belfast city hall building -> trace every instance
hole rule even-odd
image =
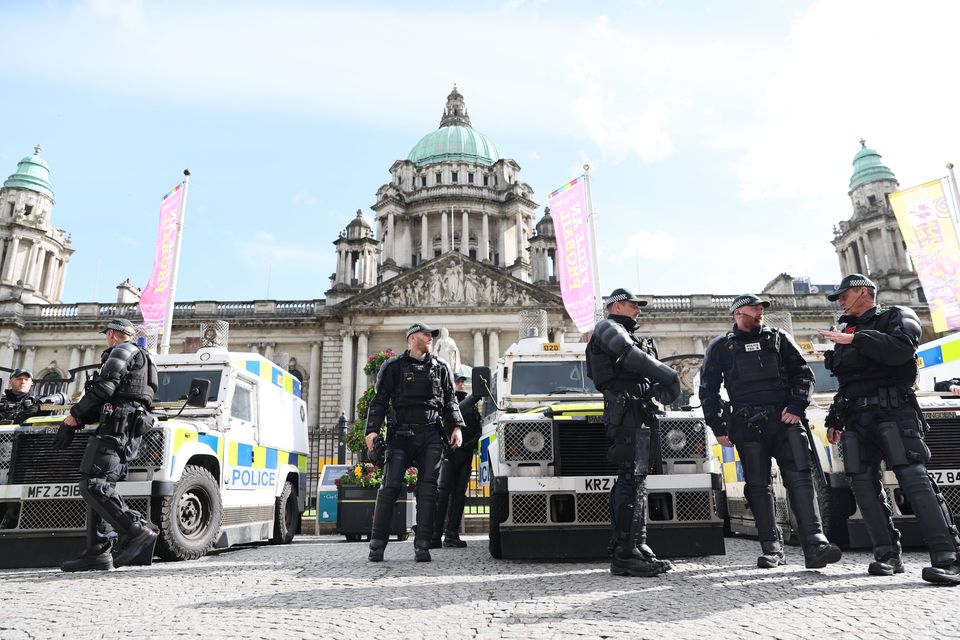
[[[362,370],[368,356],[386,348],[402,351],[404,329],[417,319],[447,330],[462,366],[491,366],[515,338],[523,310],[545,309],[552,342],[577,341],[582,337],[565,312],[555,275],[556,245],[551,215],[537,204],[532,188],[522,180],[520,166],[473,126],[462,95],[454,88],[447,98],[438,129],[427,133],[405,157],[389,166],[389,181],[377,189],[372,207],[376,227],[371,227],[360,212],[332,242],[337,267],[325,296],[312,300],[176,301],[171,353],[197,350],[201,322],[229,321],[229,349],[258,352],[300,378],[311,428],[332,426],[341,415],[352,421],[355,401],[370,382]],[[97,331],[111,317],[124,316],[139,322],[138,291],[129,281],[119,284],[117,300],[92,303],[65,303],[61,298],[72,249],[68,233],[54,226],[54,191],[48,166],[37,149],[19,163],[0,190],[0,367],[31,369],[36,379],[64,377],[69,369],[97,363],[103,344]],[[842,273],[862,272],[879,284],[881,303],[913,306],[925,323],[925,339],[931,338],[929,315],[887,197],[899,184],[876,152],[863,144],[854,159],[849,188],[853,214],[835,227],[834,242]],[[640,319],[640,332],[656,337],[661,356],[702,353],[709,340],[730,328],[728,307],[737,290],[722,294],[646,296],[649,303]],[[762,292],[773,302],[767,315],[789,328],[799,341],[816,341],[816,330],[829,327],[838,312],[823,288],[781,273]],[[79,393],[83,381],[77,380],[69,391]]]

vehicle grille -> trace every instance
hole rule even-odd
[[[498,426],[501,456],[504,461],[536,461],[549,462],[554,458],[553,449],[552,422],[548,420],[523,421],[505,422]]]
[[[610,521],[609,506],[609,494],[605,492],[597,493],[579,493],[576,497],[576,521],[583,524],[592,523],[606,523]]]
[[[706,457],[707,447],[707,430],[703,419],[664,419],[659,421],[658,426],[661,456],[663,460],[685,459],[690,460],[702,460]]]
[[[81,499],[27,500],[22,502],[20,507],[19,522],[16,528],[20,530],[83,530],[86,526],[86,503]],[[149,497],[134,497],[125,499],[126,505],[150,520]]]
[[[960,469],[960,417],[956,417],[952,411],[949,419],[935,419],[927,413],[930,429],[924,438],[927,445],[931,451],[932,457],[927,466],[934,469]]]
[[[10,484],[46,484],[79,482],[79,468],[90,432],[77,432],[71,444],[66,450],[54,450],[52,446],[56,431],[44,430],[36,432],[16,431]]]
[[[78,482],[80,479],[79,468],[91,432],[77,432],[70,446],[65,450],[54,450],[52,447],[55,431],[45,430],[36,432],[14,432],[15,442],[11,466],[12,472],[9,482],[13,484],[46,484]],[[137,457],[128,464],[130,468],[158,467],[163,465],[165,439],[164,430],[156,429],[148,432],[144,435]]]
[[[582,476],[617,475],[616,465],[607,461],[607,450],[609,445],[605,435],[605,426],[601,423],[571,422],[573,423],[557,422],[558,445],[557,472],[558,476]]]

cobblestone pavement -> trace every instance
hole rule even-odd
[[[305,536],[286,547],[256,546],[227,550],[197,561],[124,568],[108,573],[65,574],[53,569],[0,571],[0,639],[117,637],[291,638],[679,638],[771,637],[782,638],[960,638],[960,588],[932,587],[921,581],[920,571],[928,559],[922,552],[907,553],[907,573],[885,579],[866,576],[867,553],[849,552],[840,563],[819,571],[804,570],[798,547],[788,548],[789,566],[773,570],[755,569],[758,544],[752,540],[727,539],[727,555],[677,561],[674,572],[651,579],[613,577],[604,563],[527,563],[491,560],[483,536],[467,536],[469,548],[435,550],[433,563],[414,563],[412,542],[390,542],[382,565],[366,562],[366,544],[348,543],[335,536]]]

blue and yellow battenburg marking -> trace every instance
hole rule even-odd
[[[291,374],[273,365],[269,361],[258,359],[252,359],[248,360],[237,360],[233,362],[234,366],[245,370],[281,388],[297,397],[301,397],[302,387],[300,380]]]
[[[181,446],[185,443],[195,441],[209,446],[211,450],[215,451],[219,460],[224,460],[226,446],[226,462],[227,466],[246,467],[261,469],[276,469],[283,465],[292,465],[304,474],[307,470],[307,455],[257,445],[234,442],[225,443],[224,436],[214,433],[196,433],[190,429],[178,428],[174,435],[173,455],[174,459]]]

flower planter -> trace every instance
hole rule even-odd
[[[337,532],[346,537],[348,541],[357,541],[370,538],[378,488],[340,485],[338,489]],[[396,536],[398,540],[406,540],[411,526],[414,522],[415,495],[413,490],[407,489],[398,499],[394,507],[389,533]]]

